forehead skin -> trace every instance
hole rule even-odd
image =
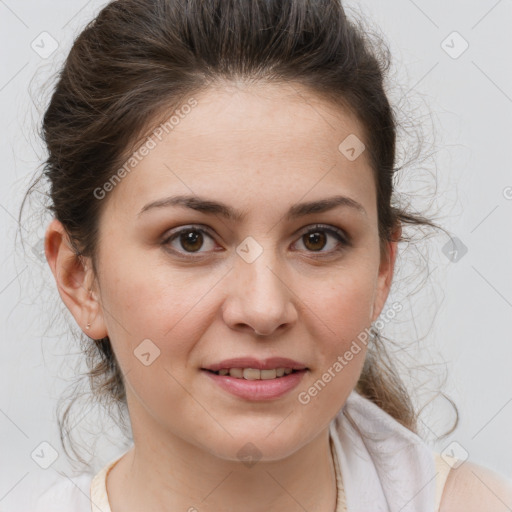
[[[367,213],[367,222],[377,230],[376,192],[372,171],[365,151],[354,162],[347,159],[337,148],[352,133],[364,142],[364,130],[358,120],[347,111],[337,107],[295,84],[263,85],[232,84],[219,86],[193,96],[197,103],[161,141],[153,137],[157,144],[121,181],[107,196],[103,220],[126,222],[128,218],[132,220],[146,203],[169,195],[182,194],[216,198],[248,213],[247,222],[267,219],[269,230],[291,205],[297,202],[310,201],[338,193],[348,196],[364,205]]]

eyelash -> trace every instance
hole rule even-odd
[[[326,252],[307,251],[316,254],[322,254],[327,256],[341,252],[351,245],[350,241],[346,234],[340,229],[325,225],[317,224],[300,234],[299,239],[309,234],[319,232],[324,232],[329,233],[335,237],[340,244],[336,249]],[[164,246],[169,246],[171,242],[178,238],[181,234],[186,233],[193,232],[205,234],[213,239],[213,237],[208,230],[193,225],[181,229],[167,237],[160,243]],[[195,254],[193,253],[184,253],[167,247],[168,250],[182,258],[189,260],[197,260],[201,257],[195,256],[184,255],[186,254]],[[312,256],[319,259],[326,256]]]

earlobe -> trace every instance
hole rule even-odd
[[[88,258],[78,257],[70,242],[69,236],[60,221],[54,219],[47,228],[45,239],[45,255],[55,279],[60,296],[77,323],[88,336],[95,339],[100,339],[108,335],[104,322],[102,310],[97,293],[93,290],[94,282],[94,274]]]

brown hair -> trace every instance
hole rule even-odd
[[[437,227],[431,220],[393,205],[396,153],[397,123],[384,88],[384,80],[391,61],[387,46],[372,43],[367,31],[355,22],[349,21],[339,0],[119,0],[108,3],[77,37],[61,71],[42,124],[42,134],[48,150],[43,176],[50,184],[51,211],[67,230],[77,255],[91,257],[94,270],[99,216],[106,201],[97,200],[93,191],[105,184],[163,116],[192,95],[205,90],[212,84],[240,80],[297,84],[353,113],[364,127],[366,148],[374,173],[377,192],[379,232],[383,249],[398,224]],[[367,357],[356,390],[416,433],[418,414],[386,348],[383,336],[377,334],[368,347]],[[92,341],[88,338],[84,345],[92,393],[100,401],[126,407],[125,390],[121,372],[108,338]],[[61,440],[70,409],[70,404],[59,421]]]

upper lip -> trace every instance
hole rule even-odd
[[[257,359],[253,357],[239,357],[229,359],[204,367],[203,369],[214,371],[218,371],[222,369],[239,368],[250,368],[263,370],[281,368],[290,368],[296,370],[300,370],[308,368],[304,364],[288,358],[279,357],[275,357],[264,359]]]

